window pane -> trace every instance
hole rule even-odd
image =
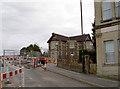
[[[120,40],[118,40],[118,48],[119,52],[118,57],[118,63],[120,63]]]
[[[59,46],[58,42],[52,42],[51,45],[51,49],[58,49],[58,44]]]
[[[114,46],[113,41],[107,41],[109,42],[105,42],[105,51],[108,52],[114,52]]]
[[[111,14],[112,13],[111,10],[106,10],[108,11],[104,11],[103,14],[103,20],[106,20],[111,18],[112,17]]]
[[[119,53],[120,51],[120,39],[119,41]]]
[[[109,2],[103,2],[102,5],[103,10],[106,10],[111,9],[111,3]]]
[[[114,52],[109,52],[107,53],[106,54],[106,62],[109,63],[113,63],[114,61]]]
[[[116,17],[120,17],[120,1],[115,3],[116,11]]]
[[[104,2],[106,1],[102,2],[102,14],[103,20],[106,20],[112,18],[111,3],[112,2]]]
[[[105,57],[106,63],[111,63],[115,62],[114,59],[115,58],[114,55],[114,41],[106,41],[105,43],[104,41],[105,47]]]
[[[74,47],[74,42],[70,42],[70,46],[69,44],[70,48],[74,48],[75,46]]]

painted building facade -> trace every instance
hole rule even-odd
[[[118,75],[118,69],[120,61],[120,55],[119,57],[120,53],[120,0],[98,0],[100,1],[95,0],[94,4],[95,6],[95,23],[96,37],[96,41],[97,57],[97,74],[100,75]]]

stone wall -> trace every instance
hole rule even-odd
[[[62,68],[73,71],[78,72],[80,72],[81,74],[82,70],[82,64],[81,63],[73,62],[68,61],[70,62],[63,61],[65,62],[58,62],[57,66],[61,68]],[[85,64],[85,73],[94,74],[96,74],[97,68],[96,64],[90,64],[89,67],[89,69],[87,69],[88,67],[87,68]]]

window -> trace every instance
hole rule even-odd
[[[120,63],[120,40],[118,40],[118,53],[119,51],[118,56],[118,63]]]
[[[93,45],[92,42],[86,42],[86,49],[92,49]]]
[[[51,42],[51,49],[55,49],[58,50],[58,42]]]
[[[102,3],[102,19],[104,20],[108,20],[112,18],[112,13],[111,6],[111,2],[107,1],[109,0],[104,0]]]
[[[118,45],[119,43],[119,53],[120,51],[120,39]]]
[[[115,58],[114,55],[114,41],[106,41],[105,43],[104,41],[105,49],[105,60],[106,58],[105,62],[110,64],[115,62],[114,59]]]
[[[120,17],[120,0],[116,0],[115,3],[116,13],[116,17]]]
[[[79,51],[78,49],[77,54],[79,57]]]
[[[56,52],[52,52],[51,54],[51,58],[56,58],[57,60],[58,54]]]
[[[54,43],[52,41],[51,45],[51,49],[54,49]]]
[[[71,48],[75,48],[74,42],[70,42],[69,47]]]

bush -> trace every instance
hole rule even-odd
[[[85,55],[89,55],[92,60],[93,63],[96,63],[96,51],[93,49],[80,49],[79,52],[79,61],[77,62],[82,62],[81,58],[82,60],[82,57],[83,55],[83,59]]]

